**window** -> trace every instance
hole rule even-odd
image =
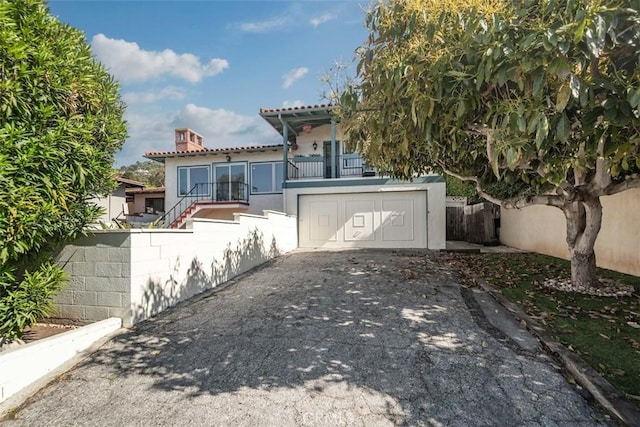
[[[197,184],[197,188],[192,195],[206,195],[210,194],[208,185],[209,179],[209,166],[195,166],[191,167],[178,167],[178,196],[183,196],[193,189]]]
[[[215,201],[236,201],[240,200],[244,201],[248,200],[246,177],[246,163],[232,163],[218,164],[214,165],[215,177]]]
[[[179,137],[179,141],[185,141],[186,137],[185,132],[182,131],[178,133]]]
[[[160,212],[164,212],[164,198],[146,198],[145,201],[145,212],[154,214]]]
[[[271,162],[269,163],[253,163],[251,169],[251,176],[252,194],[281,193],[282,191],[283,173],[282,162]]]

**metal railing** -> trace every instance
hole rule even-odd
[[[235,202],[248,202],[249,193],[248,190],[248,184],[244,182],[234,181],[230,182],[204,183],[195,184],[176,204],[161,217],[154,222],[156,226],[164,228],[169,228],[179,219],[181,215],[197,202]]]
[[[298,166],[290,160],[288,160],[288,173],[287,175],[289,179],[298,179],[299,175],[299,170]]]
[[[298,156],[289,161],[288,174],[288,178],[292,180],[316,178],[332,178],[331,162],[320,156]],[[363,158],[358,155],[348,154],[336,156],[336,178],[351,176],[374,176],[376,173],[374,169],[367,167]]]

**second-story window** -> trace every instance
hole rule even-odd
[[[267,163],[253,163],[251,166],[251,193],[255,194],[282,193],[282,185],[283,177],[282,162],[269,162]]]

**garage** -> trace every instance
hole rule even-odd
[[[298,219],[299,247],[306,248],[427,248],[427,190],[421,191],[406,191],[334,194],[302,194],[298,196]]]

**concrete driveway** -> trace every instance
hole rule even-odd
[[[494,426],[511,425],[578,426],[599,425],[604,418],[562,376],[534,344],[517,346],[486,320],[471,290],[459,287],[453,275],[433,257],[410,251],[295,252],[235,280],[229,287],[177,307],[112,340],[83,363],[58,379],[21,408],[6,425],[76,425],[99,426],[153,425],[286,426],[311,425],[358,425],[363,426],[418,425]]]

